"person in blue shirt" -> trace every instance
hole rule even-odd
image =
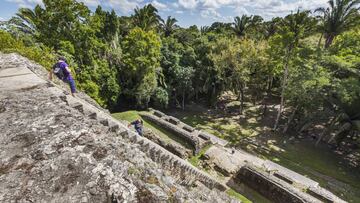
[[[67,63],[65,57],[60,56],[58,62],[54,65],[53,69],[50,73],[49,79],[52,80],[53,74],[56,74],[59,79],[68,84],[69,84],[71,90],[71,94],[73,97],[76,92],[76,89],[75,82],[71,74],[71,72]]]
[[[137,132],[140,136],[143,136],[143,121],[140,119],[138,119],[134,121],[129,124],[128,127],[131,127],[129,126],[134,125],[134,127]]]

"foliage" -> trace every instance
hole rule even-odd
[[[360,17],[358,12],[359,8],[357,7],[360,3],[360,0],[329,0],[328,2],[329,6],[328,8],[319,8],[314,11],[319,12],[323,15],[319,16],[321,20],[320,28],[325,35],[325,48],[328,48],[332,43],[336,36],[337,36],[343,32],[348,30],[360,23]]]
[[[124,54],[123,59],[124,66],[123,73],[121,76],[125,88],[124,92],[130,96],[131,94],[135,95],[136,101],[138,105],[143,106],[147,106],[150,100],[151,96],[154,92],[157,86],[157,70],[160,66],[160,47],[161,45],[159,37],[152,31],[147,32],[139,28],[135,28],[125,37],[122,45]]]
[[[0,30],[0,51],[5,53],[16,52],[40,64],[49,70],[53,66],[52,61],[56,60],[55,59],[55,55],[51,52],[53,51],[47,47],[43,46],[35,47],[36,46],[29,47],[25,46],[22,42],[15,39],[8,33],[4,31]]]

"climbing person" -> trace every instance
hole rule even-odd
[[[143,136],[143,120],[139,119],[138,119],[134,121],[129,124],[128,127],[131,127],[129,126],[134,125],[134,127],[137,132],[140,136]]]
[[[71,74],[71,72],[66,61],[65,57],[61,56],[58,58],[58,62],[53,66],[52,71],[50,71],[49,80],[52,80],[54,74],[61,80],[66,83],[69,84],[71,91],[71,95],[74,96],[75,96],[76,90],[75,82]]]

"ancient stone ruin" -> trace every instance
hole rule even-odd
[[[293,202],[345,202],[330,192],[319,186],[319,183],[268,160],[261,159],[242,150],[237,150],[226,147],[227,142],[211,134],[197,130],[173,117],[166,115],[160,111],[151,109],[149,113],[142,114],[142,117],[153,122],[172,133],[178,136],[191,144],[195,153],[207,145],[213,144],[205,153],[204,160],[205,165],[210,166],[213,170],[221,173],[226,178],[222,178],[222,182],[231,188],[241,193],[242,191],[239,185],[244,184],[255,190],[271,201],[284,203]]]
[[[223,193],[229,187],[241,193],[240,184],[245,184],[274,202],[345,202],[332,193],[320,187],[318,183],[268,160],[264,160],[240,150],[226,148],[227,142],[208,133],[197,130],[175,118],[155,110],[142,116],[166,129],[190,144],[193,154],[197,154],[203,147],[212,145],[205,153],[203,162],[213,170],[222,174],[226,178],[218,179],[215,173],[208,174],[191,165],[185,160],[190,154],[175,142],[167,143],[163,142],[160,137],[150,132],[146,133],[145,137],[141,137],[126,127],[123,122],[112,118],[107,110],[101,108],[90,97],[80,92],[75,99],[67,93],[67,87],[62,82],[56,81],[55,83],[47,81],[47,71],[42,67],[16,54],[0,54],[0,202],[147,202],[239,202]]]
[[[224,194],[225,186],[210,176],[146,138],[140,137],[131,131],[122,123],[113,118],[85,94],[79,93],[76,98],[69,96],[66,89],[61,82],[53,83],[47,81],[47,72],[40,66],[16,54],[0,54],[0,202],[220,202],[239,202]]]

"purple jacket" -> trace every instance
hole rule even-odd
[[[73,79],[70,72],[68,71],[67,71],[66,67],[68,67],[68,64],[66,62],[62,61],[59,62],[59,67],[61,68],[64,74],[64,80],[73,80]]]

